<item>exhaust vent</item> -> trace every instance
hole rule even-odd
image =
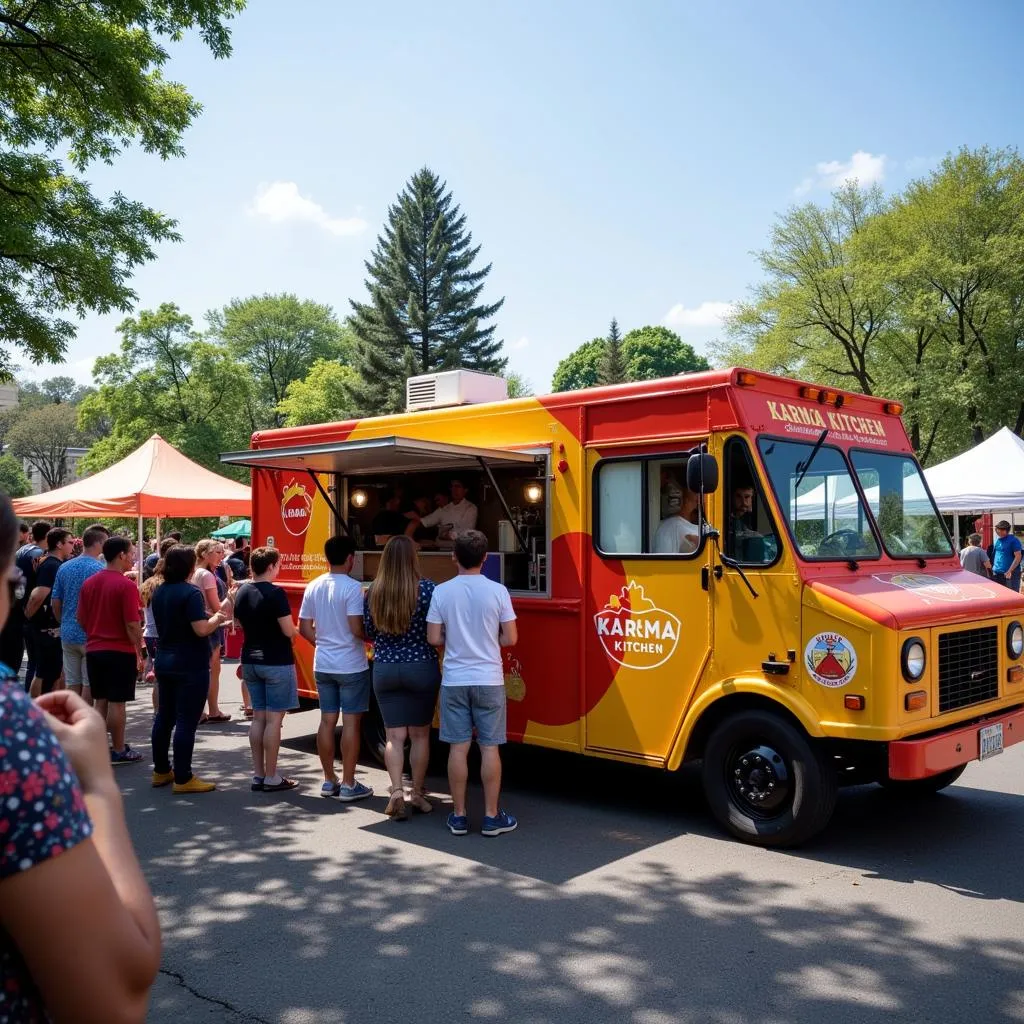
[[[476,371],[461,369],[417,376],[407,379],[407,411],[421,410],[502,401],[508,398],[507,382],[501,377]]]

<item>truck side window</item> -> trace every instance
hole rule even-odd
[[[699,499],[685,488],[686,462],[691,452],[629,459],[614,459],[600,463],[596,472],[594,538],[599,552],[611,555],[652,555],[665,557],[694,555],[701,546],[703,512]]]
[[[779,540],[745,442],[740,438],[731,438],[726,444],[724,452],[725,472],[725,486],[723,498],[725,518],[725,554],[745,565],[767,565],[775,561],[779,551]]]

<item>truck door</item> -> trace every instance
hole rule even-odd
[[[605,448],[587,453],[591,490],[591,564],[583,628],[587,631],[585,676],[586,746],[590,751],[620,753],[658,764],[666,758],[693,690],[709,656],[712,631],[711,608],[702,573],[710,564],[709,545],[700,528],[705,516],[698,499],[684,487],[689,449],[677,447],[643,454]]]

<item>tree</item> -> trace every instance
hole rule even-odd
[[[304,379],[292,381],[288,386],[284,399],[279,403],[278,410],[285,426],[295,426],[342,421],[354,418],[356,413],[351,404],[350,394],[352,389],[358,385],[358,376],[355,370],[336,361],[322,359],[315,362]]]
[[[622,352],[626,367],[627,379],[633,381],[656,379],[689,372],[708,370],[710,366],[706,358],[700,356],[674,332],[664,326],[645,326],[629,332],[622,341]]]
[[[164,303],[155,311],[144,311],[122,322],[118,329],[122,337],[120,352],[99,358],[93,370],[99,390],[85,399],[80,407],[79,422],[83,430],[95,429],[101,424],[108,424],[111,430],[92,446],[83,460],[83,467],[91,472],[115,463],[156,432],[191,458],[219,472],[224,472],[217,455],[225,449],[247,447],[250,432],[246,414],[249,381],[225,350],[202,339],[193,329],[193,321],[173,304]]]
[[[622,346],[622,339],[616,319],[613,317],[601,358],[598,370],[598,383],[605,385],[619,384],[627,380],[627,373]]]
[[[552,390],[556,392],[582,389],[594,386],[598,383],[600,363],[604,352],[606,340],[599,337],[583,344],[558,363],[552,381]]]
[[[491,264],[473,269],[480,251],[466,228],[466,219],[437,175],[425,167],[415,173],[388,212],[388,222],[367,265],[369,301],[352,303],[352,327],[357,339],[354,363],[361,380],[351,393],[363,411],[376,414],[401,410],[405,403],[405,381],[408,376],[461,367],[488,372],[502,372],[506,361],[500,357],[501,341],[494,339],[495,325],[484,326],[502,306],[504,299],[488,305],[479,301]]]
[[[526,377],[519,373],[515,372],[511,372],[504,375],[508,388],[508,398],[513,399],[531,396],[535,393],[532,384]]]
[[[23,469],[22,465],[17,458],[10,454],[3,454],[0,458],[0,492],[11,498],[18,498],[23,497],[31,493],[31,484]]]
[[[286,415],[279,410],[290,385],[304,379],[318,360],[341,360],[347,362],[351,358],[352,338],[351,331],[341,327],[330,307],[308,300],[300,300],[293,294],[266,295],[233,301],[221,310],[210,312],[207,317],[213,335],[223,344],[230,355],[250,371],[255,401],[248,410],[250,430],[284,425]]]
[[[46,490],[57,488],[66,482],[67,472],[67,449],[76,445],[79,439],[77,428],[77,414],[73,407],[65,403],[58,404],[52,403],[28,411],[19,417],[9,433],[9,446],[12,454],[27,461],[39,472]]]
[[[19,344],[34,362],[59,361],[77,330],[67,315],[130,309],[136,297],[127,284],[134,268],[154,257],[156,243],[178,239],[173,220],[119,194],[105,202],[93,195],[88,183],[67,170],[63,162],[47,154],[64,152],[72,170],[80,173],[97,160],[112,164],[124,145],[134,142],[165,159],[183,154],[182,135],[201,109],[181,84],[164,79],[161,73],[170,56],[161,43],[195,29],[216,58],[230,54],[229,34],[224,22],[242,9],[243,0],[110,0],[104,3],[63,3],[58,0],[11,0],[0,8],[0,338]],[[9,351],[0,352],[0,373],[9,377],[13,368]]]

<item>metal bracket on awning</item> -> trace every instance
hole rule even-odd
[[[491,469],[484,456],[479,456],[478,460],[481,467],[484,471],[494,489],[510,523],[524,554],[528,554],[528,548],[519,527],[514,518],[505,497],[496,481]]]
[[[346,533],[351,537],[351,531],[347,522],[334,501],[328,492],[321,483],[316,473],[312,470],[307,470],[308,473],[323,498]]]

